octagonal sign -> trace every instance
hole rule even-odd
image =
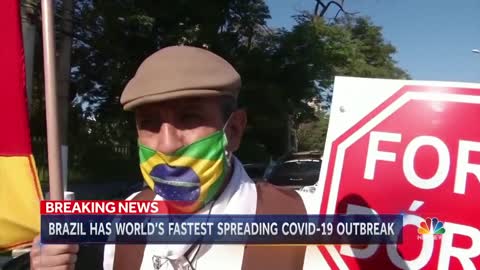
[[[320,182],[320,213],[395,214],[404,213],[403,243],[395,245],[333,246],[320,246],[320,250],[330,265],[343,269],[480,269],[480,85],[447,83],[363,79],[338,77],[335,82],[334,97]]]

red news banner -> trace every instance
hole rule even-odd
[[[160,214],[173,214],[171,209],[167,209],[167,201],[138,201],[134,200],[128,201],[111,201],[103,200],[99,201],[78,200],[74,201],[41,201],[41,215],[58,215],[81,214],[128,214],[130,215],[135,214],[139,215]]]

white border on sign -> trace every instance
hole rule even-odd
[[[433,82],[429,81],[418,81],[379,79],[374,79],[347,77],[336,77],[335,80],[334,90],[330,115],[334,121],[330,121],[327,138],[327,143],[332,142],[337,138],[343,134],[374,109],[405,86],[421,86],[432,87],[465,88],[480,89],[480,84],[464,83]]]

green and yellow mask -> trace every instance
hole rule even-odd
[[[152,190],[166,200],[175,210],[187,213],[192,213],[200,209],[211,201],[218,193],[224,184],[229,166],[229,161],[226,152],[226,148],[228,141],[223,129],[212,134],[189,145],[185,146],[170,154],[162,153],[139,144],[140,164],[141,171],[145,181]]]

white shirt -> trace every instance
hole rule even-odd
[[[257,201],[257,192],[255,184],[247,174],[239,160],[234,157],[234,170],[229,183],[223,192],[213,205],[209,204],[199,211],[197,214],[208,214],[211,208],[211,214],[236,214],[253,215],[256,213]],[[201,245],[197,255],[191,263],[196,270],[211,269],[228,269],[232,270],[241,269],[242,265],[244,249],[244,245]],[[190,269],[187,260],[182,256],[188,249],[191,245],[163,245],[147,244],[145,247],[143,260],[141,266],[141,270],[153,270]],[[319,251],[317,246],[307,246],[304,263],[304,269],[331,269]],[[105,270],[109,270],[113,268],[113,263],[115,251],[115,244],[105,245],[103,266]],[[303,192],[299,192],[302,199],[307,210],[307,214],[318,214],[316,203],[319,202],[308,194]],[[153,200],[163,200],[158,194]],[[132,195],[126,200],[131,200],[138,192]],[[189,254],[196,254],[196,248]]]

